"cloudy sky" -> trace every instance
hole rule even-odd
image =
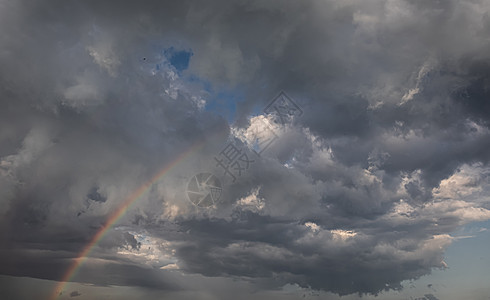
[[[2,299],[345,299],[489,299],[490,295],[490,90],[490,2],[485,0],[410,1],[406,0],[162,1],[0,0],[0,293]],[[200,204],[191,194],[197,189],[209,197]],[[212,189],[201,179],[207,176],[211,174]]]

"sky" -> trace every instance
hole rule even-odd
[[[390,299],[431,300],[490,299],[490,151],[490,2],[485,0],[456,1],[362,0],[247,1],[231,0],[134,1],[56,0],[50,1],[0,0],[0,299],[347,299]]]

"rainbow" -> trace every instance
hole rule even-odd
[[[111,214],[105,223],[92,238],[79,254],[70,266],[62,278],[58,283],[49,299],[52,300],[56,300],[61,294],[66,284],[73,278],[77,271],[97,244],[102,240],[108,231],[128,210],[136,201],[138,199],[146,193],[152,185],[160,179],[169,171],[180,162],[184,160],[185,158],[205,145],[205,139],[192,145],[185,151],[169,163],[149,180],[128,196],[118,209]]]

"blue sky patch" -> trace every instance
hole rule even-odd
[[[164,54],[167,59],[172,66],[178,71],[180,72],[188,68],[191,56],[193,55],[193,53],[190,49],[189,51],[183,50],[177,50],[173,47],[164,50]]]

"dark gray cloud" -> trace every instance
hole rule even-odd
[[[74,297],[81,296],[81,292],[80,294],[78,291],[74,291],[70,293],[70,297]]]
[[[489,8],[485,1],[266,1],[215,1],[206,2],[128,1],[52,1],[47,4],[25,1],[0,1],[0,254],[1,273],[7,275],[59,280],[71,262],[130,194],[182,153],[203,139],[205,145],[181,162],[150,188],[102,239],[74,280],[101,285],[143,286],[158,289],[207,288],[194,281],[191,288],[183,278],[192,275],[214,278],[218,286],[224,278],[247,280],[260,290],[277,289],[289,284],[341,294],[372,293],[402,288],[401,282],[428,274],[435,268],[445,268],[444,251],[454,239],[449,234],[465,223],[490,219],[488,188],[490,132],[489,114],[490,34]],[[287,127],[270,122],[279,137],[261,157],[253,156],[256,162],[233,184],[213,160],[228,140],[246,148],[250,131],[270,118],[261,111],[280,90],[286,91],[305,111]],[[206,170],[221,175],[225,189],[221,203],[212,210],[198,210],[185,197],[185,184],[192,175]],[[169,54],[185,50],[188,66]],[[228,124],[230,114],[236,116],[232,125]]]

